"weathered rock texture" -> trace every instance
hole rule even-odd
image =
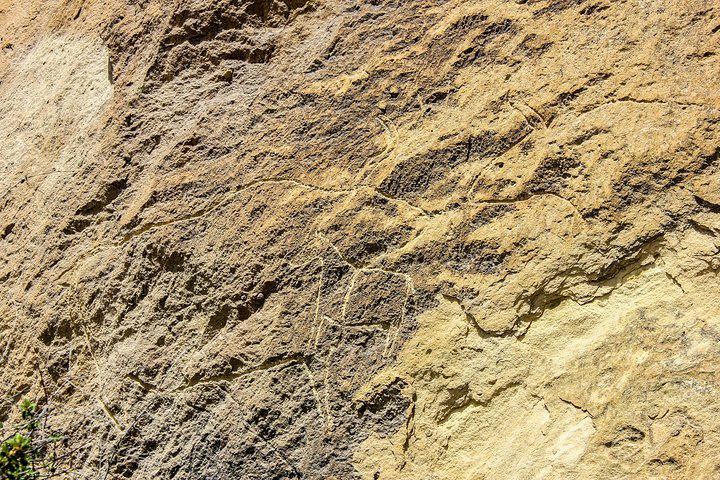
[[[711,0],[413,0],[409,1],[297,0],[2,0],[0,4],[0,244],[1,420],[12,419],[15,399],[29,395],[53,406],[53,425],[68,432],[77,478],[194,479],[720,479],[720,135],[720,4]]]

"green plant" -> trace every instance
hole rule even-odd
[[[29,399],[25,399],[20,403],[19,408],[23,419],[29,419],[37,415],[37,404]]]
[[[35,453],[33,450],[32,439],[20,433],[16,433],[13,437],[4,441],[0,446],[0,478],[11,480],[28,480],[37,478],[38,475],[34,467]]]
[[[31,432],[37,430],[39,426],[37,416],[37,404],[29,399],[25,399],[20,403],[19,408],[22,418],[27,422],[26,429]]]
[[[20,403],[19,408],[22,421],[14,426],[13,432],[0,443],[0,480],[37,480],[54,476],[57,471],[56,465],[57,457],[55,450],[55,444],[63,439],[55,432],[50,431],[45,424],[44,419],[36,403],[26,399]]]

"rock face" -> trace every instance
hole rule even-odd
[[[12,420],[17,398],[28,395],[53,408],[52,424],[68,434],[77,478],[194,479],[720,479],[720,278],[720,4],[707,0],[346,1],[342,0],[1,0],[0,5],[0,254],[0,421]]]

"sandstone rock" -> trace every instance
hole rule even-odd
[[[718,423],[720,310],[714,297],[720,286],[720,199],[718,177],[720,106],[720,7],[704,0],[619,2],[578,0],[357,2],[340,0],[150,0],[74,1],[0,0],[0,205],[0,312],[0,421],[12,421],[17,397],[29,396],[52,408],[54,426],[67,432],[77,478],[417,479],[720,478]]]

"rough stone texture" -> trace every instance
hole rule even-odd
[[[343,1],[339,0],[0,0],[0,291],[0,420],[11,419],[18,396],[35,396],[53,408],[53,423],[68,433],[79,478],[410,479],[663,479],[720,478],[720,307],[716,298],[720,285],[720,5],[710,0]]]

